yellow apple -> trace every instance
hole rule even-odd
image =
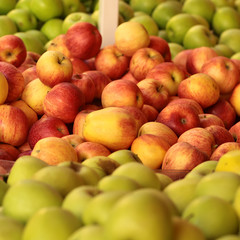
[[[3,104],[7,98],[8,94],[8,82],[4,75],[2,74],[4,73],[0,73],[0,104]]]

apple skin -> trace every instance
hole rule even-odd
[[[73,69],[72,64],[70,59],[60,52],[56,51],[47,51],[41,55],[36,64],[36,69],[38,77],[45,85],[52,87],[59,83],[64,82],[69,82],[71,79],[73,73]]]
[[[178,96],[181,98],[188,98],[193,99],[199,103],[202,107],[204,109],[211,106],[217,102],[220,96],[220,89],[216,81],[212,77],[207,74],[201,73],[196,73],[185,79],[183,80],[185,81],[180,82],[178,89]]]
[[[0,147],[0,159],[3,160],[14,161],[15,159],[6,151],[8,150],[2,149]],[[0,181],[2,179],[1,177]]]
[[[192,50],[193,49],[185,49],[183,50],[178,53],[177,54],[172,61],[176,64],[181,67],[187,72],[187,65],[186,67],[188,56]]]
[[[24,89],[24,79],[22,73],[18,70],[19,69],[10,63],[1,61],[0,64],[0,72],[4,75],[7,80],[8,84],[8,93],[7,97],[5,101],[7,103],[18,100],[21,96],[22,93]]]
[[[26,69],[36,65],[36,63],[41,55],[35,52],[27,51],[27,53],[26,57],[24,61],[18,68],[21,72],[24,72]]]
[[[18,150],[18,148],[13,146],[13,145],[10,144],[0,143],[0,150],[3,150],[7,152],[11,159],[15,161],[18,157],[19,153],[20,155],[20,150]]]
[[[163,109],[167,104],[169,100],[169,93],[166,87],[163,86],[161,82],[156,79],[150,78],[146,78],[137,83],[137,85],[140,89],[143,95],[144,100],[144,104],[147,104],[152,106],[158,110],[159,111]]]
[[[81,136],[80,136],[76,134],[70,133],[61,137],[62,139],[68,142],[72,145],[72,147],[76,148],[79,144],[84,142],[84,141]]]
[[[84,60],[84,59],[88,59],[96,56],[99,51],[101,47],[102,41],[102,37],[97,27],[90,23],[86,22],[77,22],[67,30],[66,35],[66,44],[72,56],[77,57]]]
[[[240,143],[236,142],[226,142],[224,143],[223,143],[216,148],[212,154],[210,158],[210,160],[213,160],[218,161],[222,155],[230,151],[235,150],[239,150],[240,148]]]
[[[0,73],[0,104],[4,104],[5,100],[7,99],[9,88],[8,82],[6,78],[3,74],[4,73]]]
[[[33,66],[29,67],[22,72],[22,74],[24,78],[25,86],[31,81],[37,78],[38,78],[37,72],[36,69],[36,65],[31,65]]]
[[[83,128],[83,136],[86,141],[91,141],[100,143],[107,147],[110,151],[114,151],[122,149],[126,149],[129,148],[132,142],[137,135],[137,131],[138,131],[135,119],[132,116],[129,111],[120,107],[109,107],[105,108],[91,112],[87,114]]]
[[[232,92],[231,93],[229,100],[229,102],[234,109],[236,113],[237,116],[240,116],[240,112],[239,97],[240,87],[240,83],[238,83],[234,88]]]
[[[73,84],[69,82],[63,82],[54,86],[48,93],[45,98],[43,102],[43,105],[44,113],[48,116],[56,117],[62,120],[63,122],[68,123],[73,123],[74,119],[85,103],[85,99],[84,95],[78,87]]]
[[[123,79],[129,80],[137,84],[138,82],[136,78],[135,79],[133,75],[129,70],[120,78]]]
[[[13,34],[17,32],[17,27],[13,20],[12,20],[6,15],[1,15],[0,18],[0,26],[1,24],[0,36],[8,35],[9,34]]]
[[[239,81],[239,70],[238,68],[232,60],[226,57],[222,56],[218,56],[209,60],[205,63],[203,65],[201,69],[201,72],[207,74],[213,78],[217,83],[220,89],[220,93],[223,94],[231,93],[232,91]]]
[[[107,75],[111,80],[119,79],[126,73],[129,67],[130,58],[124,55],[116,46],[117,45],[109,45],[111,46],[106,46],[99,51],[95,58],[95,66],[96,70],[100,71]]]
[[[199,114],[200,122],[200,126],[204,128],[212,125],[219,125],[217,126],[225,127],[225,126],[221,118],[214,114],[208,113],[201,113],[203,114]]]
[[[6,35],[1,37],[0,38],[0,61],[2,61],[7,62],[12,64],[16,67],[18,67],[23,63],[26,58],[27,52],[26,48],[22,40],[18,37],[14,35]]]
[[[146,116],[148,121],[155,121],[159,113],[157,109],[152,106],[147,104],[143,104],[142,111]]]
[[[74,57],[70,57],[70,60],[72,64],[73,68],[73,75],[78,74],[80,74],[86,71],[89,71],[90,69],[90,68],[86,62],[78,58]]]
[[[105,108],[108,107],[114,107],[131,106],[135,106],[141,109],[143,105],[144,101],[143,95],[141,91],[137,85],[131,81],[127,80],[119,79],[111,82],[105,86],[102,92],[101,99],[102,106]]]
[[[29,130],[28,136],[28,140],[29,146],[33,149],[36,143],[41,139],[47,137],[53,136],[57,137],[61,137],[69,134],[69,131],[65,123],[61,120],[59,118],[48,116],[48,117],[41,119],[35,122]]]
[[[20,109],[11,105],[3,104],[1,105],[0,106],[0,121],[1,125],[2,133],[0,137],[0,142],[10,144],[14,146],[18,146],[22,144],[26,141],[29,129],[28,121],[26,116],[24,112]]]
[[[209,160],[209,159],[208,155],[192,145],[190,143],[186,142],[177,142],[177,143],[171,146],[168,150],[164,157],[162,164],[162,169],[165,170],[176,170],[181,171],[186,170],[190,171],[191,170],[199,164],[205,161]]]
[[[230,133],[233,137],[235,141],[236,142],[240,143],[240,121],[237,121],[237,122],[233,124],[229,130]]]

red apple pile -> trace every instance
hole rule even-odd
[[[163,38],[149,35],[145,28],[139,23],[124,22],[116,30],[116,44],[109,46],[101,47],[102,37],[97,28],[88,22],[79,22],[70,27],[68,31],[54,39],[48,50],[41,55],[28,51],[20,38],[12,35],[6,35],[0,38],[0,159],[14,161],[20,156],[31,155],[52,164],[71,160],[81,162],[92,156],[107,156],[120,149],[128,149],[138,155],[143,164],[155,170],[185,170],[189,171],[202,162],[209,160],[217,160],[225,153],[233,149],[240,149],[240,61],[217,55],[216,51],[209,47],[201,47],[184,51],[172,60],[169,45]]]

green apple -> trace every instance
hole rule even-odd
[[[165,187],[169,185],[169,184],[173,182],[173,179],[167,175],[163,173],[159,172],[156,172],[156,174],[160,182],[161,186],[161,190],[164,190]]]
[[[165,29],[166,27],[166,25],[169,19],[175,15],[181,13],[182,11],[182,3],[176,0],[170,0],[168,1],[163,1],[163,2],[158,4],[153,11],[151,16],[155,21],[160,29]]]
[[[14,21],[17,27],[18,31],[23,32],[24,32],[31,29],[36,29],[38,25],[36,17],[28,10],[24,9],[17,8],[10,11],[7,15],[8,17]]]
[[[234,7],[234,4],[235,0],[210,0],[215,4],[216,8],[217,8],[226,7],[224,6]]]
[[[141,163],[137,162],[129,162],[119,166],[118,168],[113,171],[112,175],[122,176],[126,176],[136,181],[140,186],[146,188],[144,187],[159,189],[157,190],[161,189],[160,181],[159,180],[155,173],[155,171],[146,166]]]
[[[163,192],[168,196],[175,205],[180,215],[181,214],[182,214],[185,209],[188,205],[195,197],[195,189],[199,181],[199,179],[192,179],[182,178],[184,179],[180,179],[176,180],[168,185],[168,186],[164,188]]]
[[[131,150],[127,149],[120,149],[122,150],[118,150],[113,152],[109,155],[107,156],[109,157],[116,161],[120,164],[124,164],[128,162],[141,162],[141,161],[137,154],[133,153]]]
[[[85,12],[86,10],[82,2],[78,0],[62,0],[63,6],[63,17],[65,17],[74,12]]]
[[[88,22],[94,25],[96,25],[96,23],[93,19],[90,14],[83,12],[75,12],[70,14],[63,19],[62,30],[63,33],[66,33],[69,28],[75,23],[80,22]]]
[[[90,224],[92,225],[87,225],[83,226],[71,234],[68,240],[94,240],[104,240],[103,233],[103,226],[98,225],[94,224]]]
[[[221,33],[228,29],[239,29],[240,27],[240,13],[236,10],[234,8],[230,7],[226,6],[228,7],[222,7],[217,9],[213,17],[212,22],[212,28],[217,35],[221,35]]]
[[[110,158],[111,157],[101,156],[95,156],[90,158],[89,158],[83,161],[82,164],[88,166],[92,168],[99,174],[100,178],[104,177],[104,176],[112,174],[113,171],[121,165],[116,161]]]
[[[32,178],[38,181],[44,182],[44,183],[48,184],[54,188],[64,197],[73,189],[84,184],[84,180],[72,169],[68,167],[55,165],[51,165],[53,166],[48,166],[39,170],[34,174]]]
[[[109,215],[109,216],[104,225],[104,239],[109,240],[113,239],[116,240],[124,239],[141,240],[157,240],[161,239],[168,240],[173,239],[173,230],[172,215],[169,210],[166,203],[166,199],[163,193],[159,190],[146,188],[143,188],[129,193],[124,196],[118,201],[117,201]]]
[[[166,30],[164,29],[161,30],[161,28],[158,33],[158,36],[164,39],[168,42],[169,42],[169,41]]]
[[[74,232],[82,226],[80,221],[69,211],[60,207],[46,207],[41,209],[32,216],[29,220],[25,226],[22,236],[22,240],[29,240],[33,239],[38,240],[51,240],[55,239],[60,240],[66,240]]]
[[[119,12],[123,17],[125,22],[126,21],[127,21],[134,17],[134,11],[132,7],[127,2],[123,1],[119,1]]]
[[[4,181],[0,179],[0,206],[2,206],[2,201],[9,187],[9,185]]]
[[[0,0],[0,15],[5,15],[10,11],[15,8],[15,6],[17,2],[17,0]]]
[[[190,14],[186,13],[179,13],[170,18],[168,22],[167,21],[166,29],[169,41],[172,42],[180,44],[184,43],[183,42],[184,37],[187,31],[193,26],[199,24],[199,23],[195,17]]]
[[[238,187],[238,189],[236,191],[235,196],[233,201],[233,205],[240,219],[240,187]]]
[[[84,225],[96,224],[101,225],[103,226],[107,220],[112,209],[116,203],[128,193],[128,191],[125,191],[117,190],[115,191],[108,191],[100,193],[93,197],[86,206],[83,212],[82,218]]]
[[[200,0],[202,1],[196,0],[185,0],[182,7],[182,11],[186,13],[194,14],[199,15],[205,18],[208,21],[209,25],[212,21],[213,16],[215,13],[216,8],[214,3],[210,0]]]
[[[51,40],[53,39],[59,35],[63,33],[62,30],[63,20],[59,18],[53,18],[48,20],[41,26],[41,27],[40,31],[49,39],[47,40]]]
[[[236,52],[240,52],[240,47],[239,43],[240,39],[240,29],[236,29],[236,28],[234,29],[229,29],[222,32],[219,38],[219,43],[225,44],[229,47],[236,53]]]
[[[104,177],[98,182],[98,188],[102,191],[113,191],[117,190],[132,191],[137,189],[140,188],[140,185],[134,180],[126,176],[109,175]]]
[[[45,52],[44,44],[42,42],[39,38],[36,38],[36,36],[32,36],[30,33],[30,35],[26,32],[17,32],[13,34],[22,39],[26,47],[27,51],[35,52],[41,55],[42,54]]]
[[[15,6],[15,8],[19,8],[24,9],[31,11],[30,8],[30,4],[31,0],[18,0]]]
[[[235,0],[234,3],[234,7],[238,10],[236,11],[240,12],[240,0]]]
[[[185,49],[191,49],[198,48],[204,46],[209,47],[213,47],[217,44],[218,38],[209,28],[204,25],[194,25],[187,31],[183,39],[183,45]]]
[[[146,29],[149,35],[153,35],[157,36],[158,34],[159,29],[157,24],[153,18],[151,16],[147,15],[144,15],[140,16],[133,17],[128,21],[138,22],[142,24]]]
[[[62,196],[58,192],[58,191],[53,188],[49,185],[45,183],[36,180],[30,179],[25,179],[15,184],[9,188],[4,197],[2,202],[3,210],[4,214],[24,223],[28,221],[30,217],[40,209],[44,207],[51,206],[61,206],[63,200]]]
[[[177,43],[171,42],[168,43],[170,50],[172,59],[174,59],[175,56],[180,52],[185,49],[182,45]]]
[[[131,7],[132,7],[134,11],[142,11],[149,15],[151,15],[153,10],[154,10],[156,6],[165,0],[147,0],[149,1],[141,0],[130,0],[129,3]]]
[[[70,211],[82,222],[83,222],[82,218],[84,210],[91,199],[97,195],[100,194],[101,191],[95,186],[91,186],[83,185],[85,186],[80,186],[70,191],[64,199],[62,203],[62,208],[66,209]]]
[[[0,37],[5,35],[12,34],[16,33],[17,31],[17,27],[14,21],[11,19],[6,15],[0,15]]]
[[[63,4],[62,0],[40,0],[42,1],[36,0],[31,0],[30,5],[30,9],[33,14],[41,21],[44,22],[50,19],[55,18],[61,17],[63,13]]]
[[[230,234],[232,235],[226,235],[218,238],[215,240],[240,240],[240,236],[236,234],[237,235]]]
[[[10,217],[2,215],[0,215],[0,239],[5,240],[21,240],[22,235],[24,227],[24,225],[18,221]]]
[[[134,17],[145,15],[149,15],[143,11],[134,11]]]
[[[233,53],[230,58],[232,59],[236,59],[240,60],[240,52],[235,52],[237,53]]]
[[[174,216],[173,218],[174,236],[173,240],[204,240],[206,239],[203,233],[198,227],[191,223],[187,221],[187,220],[177,216]]]
[[[39,39],[42,43],[44,45],[49,41],[47,37],[46,37],[44,33],[37,29],[32,29],[25,32],[27,33],[27,34]]]
[[[236,173],[230,172],[219,171],[215,171],[203,177],[200,180],[195,190],[195,195],[196,197],[200,196],[207,195],[215,196],[221,198],[230,203],[232,203],[237,189],[240,185],[240,175]]]
[[[191,15],[198,21],[198,24],[204,25],[208,28],[210,29],[210,27],[211,27],[209,23],[205,18],[200,15],[194,14]]]
[[[206,196],[201,196],[196,198],[188,204],[183,213],[182,218],[187,220],[198,227],[202,230],[207,240],[208,239],[215,239],[222,236],[229,234],[237,234],[239,226],[239,222],[237,214],[232,205],[228,202],[218,197],[214,196],[208,196],[204,195]]]
[[[15,184],[24,179],[31,179],[34,174],[34,173],[43,168],[47,166],[48,166],[48,164],[40,159],[29,155],[25,155],[20,157],[16,160],[9,173],[8,179],[7,180],[7,184],[11,186]]]
[[[205,161],[199,164],[195,167],[188,173],[185,176],[185,178],[199,178],[199,179],[206,175],[211,173],[214,172],[217,165],[217,161],[213,160],[207,160],[209,161]]]
[[[234,55],[234,51],[228,46],[225,44],[217,43],[219,44],[216,44],[213,48],[218,54],[220,56],[224,56],[230,58]]]

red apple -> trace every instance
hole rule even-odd
[[[22,154],[22,152],[31,151],[32,150],[31,147],[30,147],[28,142],[26,138],[26,141],[21,145],[16,148],[19,150]]]
[[[84,62],[89,66],[90,70],[96,70],[95,63],[95,57],[93,57],[89,59],[85,59]]]
[[[15,66],[10,63],[6,62],[0,62],[0,72],[2,72],[7,80],[8,84],[8,93],[5,103],[7,103],[18,100],[20,98],[25,86],[24,78],[21,72]]]
[[[10,156],[9,160],[15,160],[17,159],[19,154],[20,154],[20,152],[17,147],[14,146],[10,144],[0,143],[0,150],[5,150],[8,154]],[[1,157],[0,155],[0,159],[4,159]]]
[[[239,81],[239,75],[240,73],[238,68],[234,62],[230,59],[226,57],[222,56],[218,56],[210,59],[206,62],[203,65],[200,71],[201,72],[207,74],[213,78],[217,83],[220,89],[220,93],[222,94],[226,94],[232,92],[233,89]]]
[[[52,87],[59,83],[64,82],[69,82],[71,79],[73,73],[73,69],[72,64],[70,59],[65,56],[65,55],[58,51],[45,51],[41,56],[38,61],[36,65],[36,68],[37,74],[40,80],[46,85]]]
[[[166,87],[159,81],[155,79],[151,78],[146,78],[137,83],[137,85],[140,89],[143,95],[144,103],[150,105],[151,105],[159,111],[163,109],[168,103],[169,99],[169,93]]]
[[[109,78],[113,80],[121,78],[127,71],[128,70],[130,58],[126,56],[114,45],[110,45],[103,48],[102,48],[96,56],[95,60],[95,64],[96,70],[100,71],[107,75]]]
[[[72,64],[73,70],[73,75],[78,74],[80,74],[86,71],[89,71],[90,69],[90,68],[87,63],[79,58],[73,57],[71,57],[70,60]]]
[[[155,121],[159,113],[157,109],[152,106],[147,104],[143,104],[143,105],[142,109],[141,109],[144,114],[146,115],[148,122],[151,121]]]
[[[187,65],[187,60],[188,56],[192,50],[193,49],[185,49],[183,50],[176,54],[176,55],[172,61],[176,64],[181,67],[187,72],[187,68],[186,63]]]
[[[14,35],[5,35],[0,37],[0,61],[8,62],[16,67],[18,67],[25,61],[27,54],[27,50],[25,45],[22,39]]]
[[[212,125],[217,125],[222,127],[226,127],[225,126],[221,118],[220,118],[216,115],[209,113],[201,113],[203,114],[199,114],[200,122],[200,126],[204,128]]]
[[[1,160],[5,160],[14,161],[15,159],[6,151],[8,150],[2,149],[0,147],[0,158]]]
[[[102,104],[103,108],[110,107],[134,106],[137,107],[141,109],[143,105],[144,101],[142,92],[141,91],[138,86],[134,83],[132,81],[119,79],[120,80],[115,80],[106,85],[102,92],[101,99]]]
[[[72,134],[74,133],[66,135],[65,135],[61,137],[63,139],[71,144],[73,148],[74,146],[75,150],[76,148],[79,144],[84,142],[83,138],[80,136],[76,134]]]
[[[139,81],[145,78],[150,70],[154,68],[157,65],[165,61],[162,55],[156,50],[152,48],[146,47],[148,48],[141,48],[136,51],[132,56],[130,61],[129,68],[130,71],[134,77],[136,79]]]
[[[31,81],[37,78],[38,78],[37,72],[36,69],[36,65],[34,65],[30,67],[23,71],[22,74],[24,78],[25,85],[26,85]]]
[[[222,119],[223,122],[226,128],[229,129],[235,123],[236,117],[236,113],[232,105],[227,100],[220,98],[215,104],[206,109],[205,110],[206,113],[210,113],[215,115]]]
[[[14,146],[19,146],[24,143],[27,139],[27,137],[29,129],[28,121],[26,116],[22,110],[16,107],[9,105],[4,104],[0,105],[0,127],[1,131],[0,138],[0,142],[10,144]]]
[[[48,116],[50,117],[48,117],[41,119],[40,119],[33,124],[29,131],[28,136],[28,140],[29,146],[30,146],[32,150],[37,142],[38,141],[43,138],[53,136],[57,137],[61,137],[69,134],[69,131],[66,125],[61,119],[54,117]]]
[[[66,33],[66,45],[70,52],[72,56],[82,59],[88,59],[96,56],[100,49],[102,42],[102,37],[97,27],[92,24],[88,22],[77,22],[70,27]]]
[[[234,123],[229,130],[229,131],[233,137],[236,142],[240,143],[240,121],[239,121],[235,123]]]
[[[18,68],[20,71],[21,72],[22,72],[31,67],[36,65],[36,64],[38,60],[41,55],[38,53],[30,51],[27,51],[27,53],[26,57],[24,61]]]
[[[163,57],[165,62],[170,62],[171,60],[171,53],[170,48],[167,41],[161,37],[152,35],[150,35],[149,38],[150,38],[150,42],[148,46],[150,48],[152,48],[158,51]]]
[[[130,71],[129,70],[120,78],[123,79],[129,80],[137,84],[138,82],[139,81],[135,78],[134,77]]]
[[[45,98],[43,102],[43,105],[44,113],[48,116],[56,117],[60,119],[66,123],[73,123],[74,119],[85,103],[85,99],[84,95],[78,87],[73,84],[69,82],[61,82],[63,83],[59,83],[52,88],[48,93]]]

